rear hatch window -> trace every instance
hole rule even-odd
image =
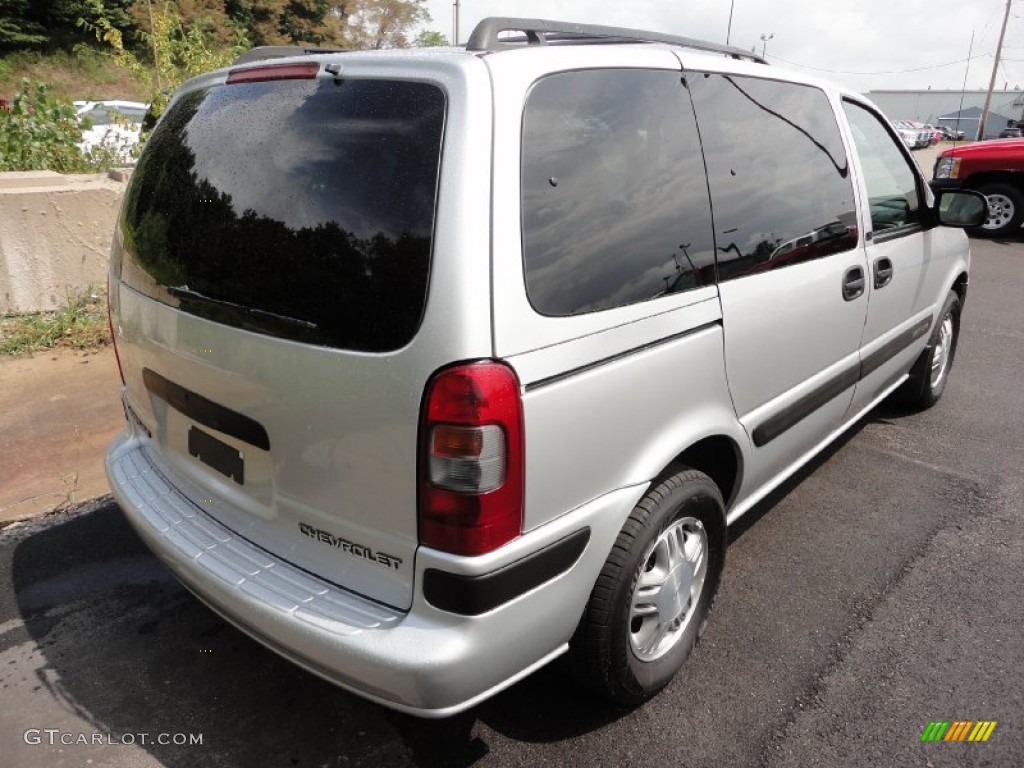
[[[122,211],[119,244],[115,244],[114,265],[124,283],[154,299],[217,322],[276,337],[349,350],[384,352],[403,347],[416,333],[425,306],[446,98],[437,86],[421,82],[321,78],[220,85],[183,94],[158,124],[135,170]]]

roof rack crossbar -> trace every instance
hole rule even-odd
[[[233,62],[232,66],[271,59],[294,56],[311,55],[342,52],[346,50],[341,48],[294,46],[259,46],[243,53]]]
[[[523,46],[523,38],[499,38],[499,34],[506,32],[521,32],[526,34],[525,45],[539,45],[556,40],[562,42],[590,42],[605,39],[609,42],[646,42],[665,43],[707,52],[718,53],[738,59],[745,59],[767,65],[767,60],[753,52],[738,48],[685,37],[643,30],[538,19],[506,17],[491,17],[482,20],[475,28],[466,45],[466,50],[493,52],[513,46]]]

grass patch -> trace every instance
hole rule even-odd
[[[48,349],[58,348],[91,349],[102,347],[110,343],[110,338],[106,307],[106,298],[103,293],[88,291],[80,295],[69,296],[67,305],[57,311],[5,316],[0,318],[0,355],[21,356]]]
[[[77,54],[60,51],[52,53],[28,52],[15,52],[0,58],[0,97],[10,98],[17,89],[23,77],[33,82],[43,82],[47,84],[51,93],[67,101],[117,99],[148,101],[151,95],[146,85],[124,70],[117,67],[110,56],[91,49],[83,48]]]

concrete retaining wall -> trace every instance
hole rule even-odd
[[[54,310],[66,304],[68,295],[105,287],[111,239],[126,179],[123,173],[66,176],[48,171],[15,173],[0,173],[0,314]]]

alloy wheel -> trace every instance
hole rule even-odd
[[[707,572],[709,547],[708,536],[702,523],[695,518],[685,517],[674,522],[658,536],[644,557],[631,597],[629,631],[630,646],[636,657],[642,661],[653,661],[667,654],[681,638],[692,619],[703,589]]]

